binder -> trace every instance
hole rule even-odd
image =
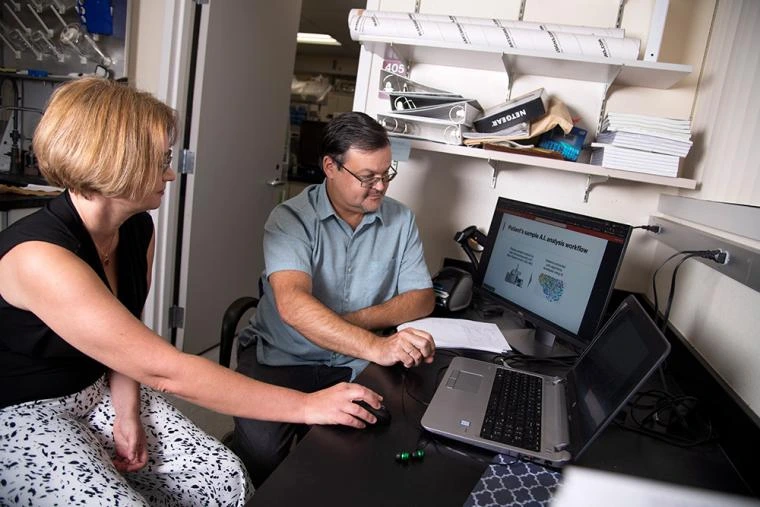
[[[400,114],[412,117],[421,117],[437,119],[465,125],[471,127],[474,120],[482,114],[482,109],[476,100],[460,100],[462,101],[452,102],[424,107],[418,107],[410,109],[394,109],[395,114]]]
[[[454,145],[462,145],[462,132],[465,127],[460,123],[442,120],[395,113],[377,113],[377,120],[391,136],[425,140]]]
[[[392,111],[398,111],[442,105],[468,100],[463,96],[455,94],[451,94],[445,95],[441,94],[423,93],[393,92],[388,94],[389,96]]]
[[[431,94],[451,96],[456,96],[456,94],[425,85],[412,80],[405,76],[391,72],[386,70],[382,70],[380,80],[380,91],[388,93],[396,92],[397,93],[416,93]]]

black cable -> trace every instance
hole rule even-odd
[[[638,225],[640,226],[635,226],[631,228],[634,229],[642,229],[657,234],[661,231],[661,227],[658,225]]]
[[[663,316],[663,322],[660,330],[665,333],[667,328],[669,316],[672,306],[673,299],[675,291],[677,274],[680,267],[685,261],[691,258],[700,256],[700,253],[692,253],[684,256],[675,267],[672,274],[667,304]]]
[[[654,303],[654,320],[656,324],[659,317],[659,311],[658,296],[656,284],[656,277],[660,270],[671,260],[679,255],[683,255],[687,253],[686,251],[681,251],[674,254],[670,256],[664,261],[660,265],[655,271],[652,276],[652,284]]]
[[[725,260],[726,253],[721,250],[689,250],[685,251],[680,251],[670,256],[664,261],[660,265],[655,271],[652,276],[652,285],[654,304],[654,320],[655,324],[660,326],[661,332],[665,334],[668,326],[669,316],[672,306],[675,290],[677,274],[680,267],[684,262],[690,258],[697,257],[708,258],[722,264]],[[672,274],[667,303],[663,315],[661,324],[658,324],[659,316],[659,306],[656,279],[658,273],[668,262],[680,255],[685,256],[678,263],[674,269]],[[660,378],[664,389],[667,393],[668,389],[664,373],[664,362],[658,369]]]
[[[502,463],[494,462],[492,458],[490,461],[468,452],[460,449],[457,449],[447,444],[437,436],[426,432],[420,425],[419,427],[421,434],[416,448],[424,450],[431,444],[440,455],[441,451],[440,446],[451,452],[465,457],[476,462],[490,466],[490,465],[507,467],[516,463],[521,460],[516,457],[513,460],[506,463]]]
[[[407,396],[422,406],[428,406],[429,402],[423,400],[414,395],[408,387],[408,370],[401,371],[402,381],[401,401],[402,403],[402,413],[406,416],[405,395]],[[454,350],[446,349],[436,349],[436,354],[449,355],[453,357],[461,356],[462,354]],[[436,374],[435,386],[437,387],[440,382],[442,374],[448,369],[448,364],[439,368]]]
[[[680,255],[685,255],[689,258],[694,257],[699,257],[711,259],[719,263],[723,263],[724,261],[725,252],[718,250],[686,250],[677,252],[670,256],[664,261],[660,265],[655,271],[652,276],[652,284],[654,303],[654,320],[657,325],[659,317],[659,311],[658,294],[656,284],[656,277],[660,270],[671,260]]]
[[[570,355],[546,357],[538,357],[526,355],[514,350],[506,354],[501,354],[494,357],[493,362],[503,366],[507,366],[518,369],[522,366],[544,365],[559,366],[568,368],[574,365],[578,357],[577,355]]]
[[[628,404],[628,413],[633,427],[616,421],[616,425],[622,429],[646,435],[674,446],[683,447],[694,447],[711,441],[715,438],[711,421],[700,410],[700,402],[698,398],[691,396],[677,396],[658,390],[639,392]],[[672,427],[676,424],[685,431],[692,434],[690,438],[673,434]],[[689,423],[686,417],[693,414],[695,422],[701,423],[701,427],[695,428],[693,423]],[[649,410],[641,420],[635,415],[635,410]],[[648,403],[642,400],[651,399]]]

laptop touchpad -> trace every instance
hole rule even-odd
[[[455,389],[473,393],[477,392],[481,383],[482,376],[478,374],[469,373],[464,371],[460,371],[455,383],[453,387]]]

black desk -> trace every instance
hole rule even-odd
[[[393,417],[390,426],[358,430],[334,427],[314,427],[297,447],[256,493],[249,505],[258,506],[346,505],[381,506],[403,505],[462,506],[494,454],[440,438],[429,444],[431,436],[418,425],[427,402],[431,399],[444,368],[454,356],[439,350],[434,363],[406,371],[401,367],[386,368],[371,364],[356,380],[381,393]],[[578,465],[681,484],[747,495],[749,492],[718,445],[710,444],[691,449],[671,446],[645,436],[626,431],[611,425],[578,461]],[[402,465],[395,462],[394,455],[401,450],[411,451],[424,445],[426,455],[423,461]],[[487,359],[488,354],[473,354]]]
[[[8,211],[14,209],[34,208],[43,206],[54,197],[50,196],[24,195],[19,194],[0,192],[0,211]]]
[[[0,192],[0,230],[5,229],[8,225],[7,212],[14,209],[36,208],[43,206],[54,197],[50,196],[24,195],[6,192]]]
[[[435,390],[439,369],[450,361],[450,356],[439,353],[434,363],[405,372],[402,367],[385,368],[372,364],[357,378],[358,382],[382,394],[392,415],[390,426],[368,428],[364,430],[334,427],[314,427],[256,493],[250,505],[257,506],[282,505],[382,506],[405,505],[462,505],[494,454],[451,443],[452,448],[464,449],[483,460],[482,462],[451,452],[439,444],[439,451],[431,444],[425,447],[426,455],[423,461],[401,465],[395,462],[395,454],[400,451],[416,449],[426,436],[418,425],[426,407],[408,394],[429,402]]]

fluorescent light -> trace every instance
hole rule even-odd
[[[313,44],[326,45],[341,46],[341,43],[328,34],[308,33],[299,32],[297,35],[297,43],[304,44]]]

